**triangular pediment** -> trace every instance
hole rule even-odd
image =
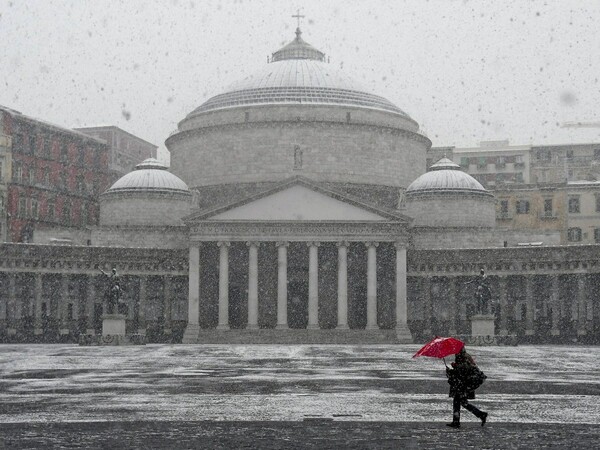
[[[300,185],[295,185],[286,189],[215,215],[208,220],[281,221],[378,221],[387,220],[383,216],[333,198]]]
[[[205,221],[242,222],[394,222],[406,222],[410,220],[398,213],[370,205],[323,187],[316,183],[299,177],[285,181],[268,190],[229,205],[198,212],[188,217],[187,222]]]

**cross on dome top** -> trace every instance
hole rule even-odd
[[[314,60],[324,62],[325,60],[325,54],[303,40],[301,36],[302,32],[300,28],[300,19],[305,17],[304,15],[300,15],[300,11],[298,9],[297,14],[291,16],[297,19],[296,38],[291,42],[272,54],[270,62],[275,62],[284,60],[301,59]]]

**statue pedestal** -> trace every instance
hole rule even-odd
[[[126,316],[122,314],[103,314],[102,335],[105,336],[125,336],[126,324]]]
[[[480,315],[475,315],[471,317],[471,336],[475,337],[480,336],[484,337],[486,336],[495,337],[495,317],[492,315],[486,315],[482,314]]]

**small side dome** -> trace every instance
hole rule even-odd
[[[495,198],[478,181],[468,174],[460,170],[460,166],[446,158],[443,158],[430,167],[430,171],[420,176],[407,188],[405,196],[406,206],[406,214],[413,218],[413,227],[440,228],[493,228],[495,224]]]
[[[191,209],[192,195],[187,185],[178,177],[168,171],[167,167],[154,158],[150,158],[137,165],[133,171],[125,175],[118,180],[106,191],[100,197],[100,226],[183,226],[182,218],[189,214]]]
[[[156,158],[148,158],[141,163],[135,166],[133,171],[125,175],[115,182],[104,194],[116,192],[133,191],[141,191],[190,193],[188,186],[178,177],[168,171],[168,167],[161,163]]]
[[[487,196],[492,196],[479,182],[470,175],[460,170],[460,166],[447,158],[443,158],[430,167],[430,171],[422,175],[409,185],[406,192],[407,197],[411,195],[432,193],[449,192],[461,192],[479,194]]]

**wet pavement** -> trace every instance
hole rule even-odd
[[[86,447],[111,448],[120,443],[123,447],[279,448],[301,446],[333,447],[426,448],[559,448],[570,443],[600,443],[600,347],[474,347],[470,350],[488,377],[473,403],[490,413],[489,423],[483,429],[475,418],[464,410],[462,430],[451,430],[444,426],[452,414],[443,361],[426,358],[411,359],[418,346],[285,346],[151,345],[135,347],[87,347],[48,345],[4,345],[0,347],[0,434],[6,447]]]

